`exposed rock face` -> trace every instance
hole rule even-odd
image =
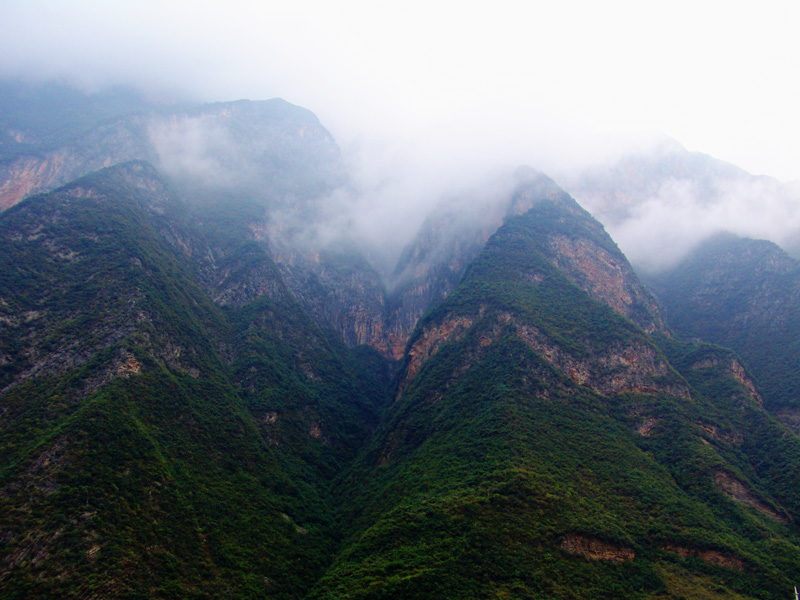
[[[550,182],[552,186],[548,189],[537,191],[540,195],[529,207],[544,223],[537,231],[541,241],[536,245],[539,251],[577,285],[595,299],[605,303],[649,333],[658,332],[667,333],[666,327],[656,303],[649,291],[643,286],[625,257],[600,223],[562,190]]]
[[[746,389],[752,399],[759,404],[763,406],[763,399],[756,388],[751,378],[750,378],[741,362],[735,358],[731,358],[726,367],[731,376]],[[691,369],[701,370],[720,367],[721,362],[719,358],[703,360],[692,365]]]
[[[57,277],[54,284],[43,275],[28,282],[25,298],[35,310],[24,311],[25,319],[11,316],[12,307],[0,305],[0,336],[16,338],[18,346],[25,348],[14,364],[13,375],[5,384],[5,391],[32,378],[52,376],[84,365],[104,349],[112,353],[105,368],[98,368],[83,381],[82,394],[86,395],[98,389],[115,377],[126,377],[141,372],[142,365],[122,348],[110,351],[123,340],[138,332],[142,347],[172,367],[197,376],[197,370],[191,366],[193,351],[163,338],[148,302],[143,280],[151,275],[148,265],[137,256],[137,248],[117,248],[118,271],[126,273],[127,293],[123,301],[119,301],[120,290],[91,286],[99,250],[126,234],[125,226],[118,229],[106,223],[92,228],[84,217],[87,211],[102,212],[111,206],[122,211],[149,215],[155,228],[147,230],[142,237],[155,236],[161,243],[172,244],[183,236],[179,229],[168,225],[163,218],[164,214],[174,209],[177,202],[153,168],[141,163],[131,163],[105,171],[100,178],[103,183],[81,180],[54,193],[37,205],[17,207],[13,216],[5,221],[0,237],[6,248],[14,248],[17,261],[35,260],[58,273],[86,273],[86,290],[95,290],[88,300],[84,289],[76,288],[67,277]],[[110,181],[117,191],[130,185],[137,198],[110,198],[104,185]],[[56,330],[60,343],[55,345],[49,340]],[[104,260],[115,260],[114,255],[103,255]]]
[[[319,323],[332,328],[348,346],[369,345],[386,355],[390,354],[385,327],[385,289],[379,275],[355,246],[345,246],[304,252],[285,247],[273,252],[287,286],[297,300]]]
[[[694,557],[710,564],[723,567],[742,572],[745,570],[745,566],[744,561],[735,556],[712,550],[700,550],[672,545],[666,545],[663,549],[676,553],[684,558]]]
[[[510,329],[534,351],[577,384],[586,386],[603,395],[626,393],[665,393],[684,398],[691,397],[687,385],[672,374],[668,363],[656,349],[642,340],[628,345],[609,345],[599,353],[587,358],[579,358],[538,330],[511,313],[501,312],[496,318],[496,324],[481,337],[478,344],[487,347]],[[462,339],[467,332],[483,315],[479,314],[474,317],[456,316],[448,318],[441,322],[427,326],[415,336],[415,340],[408,351],[408,364],[405,376],[400,386],[400,393],[417,373],[423,363],[436,353],[444,344]]]
[[[737,431],[730,432],[722,430],[715,425],[710,425],[703,423],[697,423],[698,427],[707,434],[710,438],[729,445],[738,445],[742,443],[743,439],[742,435]]]
[[[63,155],[53,157],[49,159],[39,159],[32,157],[23,157],[10,164],[3,165],[3,173],[0,180],[0,209],[7,209],[29,195],[48,188],[57,177],[63,163]]]
[[[519,323],[512,315],[500,314],[501,321],[514,324],[518,336],[532,348],[579,385],[584,385],[603,395],[631,392],[636,393],[667,393],[684,398],[689,398],[690,394],[687,386],[676,378],[669,377],[670,369],[666,360],[650,345],[641,340],[627,345],[614,345],[605,347],[602,352],[588,359],[579,359],[571,355],[562,347],[547,339],[540,331],[523,323]]]
[[[26,155],[10,160],[0,162],[0,209],[6,209],[30,195],[51,190],[93,171],[119,163],[138,159],[152,160],[156,157],[147,141],[142,120],[137,118],[109,125],[75,140],[67,146],[46,152],[42,155]]]
[[[495,240],[489,261],[503,263],[511,259],[503,258],[505,244],[515,257],[514,272],[508,275],[527,287],[549,286],[547,268],[527,259],[521,249],[527,246],[530,253],[539,253],[571,281],[592,297],[634,322],[647,332],[666,330],[654,301],[633,272],[630,266],[600,225],[547,178],[538,177],[521,186],[512,199],[511,211],[525,211],[525,227],[516,226],[503,232],[502,241]],[[664,356],[642,335],[635,335],[624,342],[611,342],[598,349],[576,352],[551,337],[520,313],[502,311],[491,317],[497,321],[485,329],[480,343],[484,346],[491,344],[509,330],[543,358],[575,383],[586,386],[603,395],[625,393],[665,393],[684,398],[691,397],[686,383],[672,371]],[[485,306],[476,314],[472,312],[426,325],[422,332],[416,334],[408,353],[409,363],[400,391],[418,371],[423,361],[428,359],[445,343],[461,339],[466,331],[484,317]]]
[[[660,422],[660,419],[653,417],[647,416],[642,418],[638,425],[636,429],[639,434],[646,437],[650,435],[655,428]]]
[[[454,317],[439,324],[424,328],[417,338],[416,342],[409,348],[408,353],[409,360],[407,370],[406,379],[410,380],[416,375],[423,363],[437,352],[443,344],[461,339],[466,332],[474,324],[474,319],[467,317]]]
[[[6,209],[29,195],[50,190],[98,169],[133,160],[145,160],[154,163],[177,184],[190,190],[193,195],[226,189],[229,194],[234,190],[259,196],[275,205],[293,204],[322,196],[345,182],[337,145],[312,113],[278,99],[262,102],[241,101],[167,110],[160,107],[146,107],[134,114],[120,117],[86,132],[79,130],[56,146],[22,144],[17,155],[8,149],[5,160],[0,160],[0,209]]]
[[[242,101],[181,108],[146,107],[136,114],[124,116],[31,155],[19,155],[0,162],[0,209],[9,207],[30,194],[49,190],[97,169],[133,159],[146,159],[159,166],[174,187],[197,203],[220,201],[217,196],[223,193],[229,214],[249,210],[251,233],[213,252],[202,241],[177,231],[166,221],[161,234],[193,259],[212,298],[221,305],[242,306],[262,296],[280,298],[293,293],[321,324],[332,327],[350,346],[367,343],[387,351],[384,328],[382,281],[363,261],[353,266],[350,255],[319,260],[320,248],[309,246],[305,238],[329,216],[323,199],[346,181],[338,146],[312,113],[276,98],[265,102]],[[295,255],[276,268],[269,256],[285,257],[286,250]],[[66,247],[57,251],[72,261],[80,258]],[[240,251],[251,239],[262,247]],[[208,223],[213,236],[218,224]],[[326,288],[326,295],[319,295],[320,287]],[[131,180],[131,185],[149,185]]]
[[[731,363],[730,371],[735,379],[748,391],[750,395],[758,404],[763,406],[764,401],[755,386],[752,380],[748,375],[743,365],[739,361],[734,359]]]
[[[566,536],[561,544],[561,549],[571,554],[579,555],[592,560],[602,560],[621,563],[635,559],[635,553],[633,549],[599,540],[571,534]]]
[[[729,497],[740,503],[750,507],[767,516],[773,520],[784,524],[789,522],[785,515],[781,514],[754,496],[751,490],[740,481],[725,471],[720,471],[715,474],[715,480],[720,489]]]
[[[189,218],[187,207],[151,166],[127,162],[89,175],[57,190],[12,207],[0,218],[0,356],[8,357],[0,372],[0,452],[15,472],[1,481],[0,587],[6,592],[33,573],[31,587],[51,586],[56,595],[105,595],[138,586],[153,589],[172,578],[156,574],[153,586],[143,581],[159,568],[161,552],[187,544],[190,550],[175,555],[178,564],[214,563],[216,538],[234,539],[215,533],[216,519],[203,526],[205,508],[231,515],[259,506],[259,522],[230,547],[277,547],[295,569],[304,543],[264,525],[265,513],[275,515],[279,505],[290,514],[310,515],[314,530],[295,526],[294,533],[310,537],[306,581],[319,574],[318,548],[332,540],[326,512],[307,507],[325,497],[333,480],[375,422],[373,399],[384,392],[361,384],[373,374],[310,320],[288,291],[263,244],[253,255],[249,238],[231,254],[222,231],[211,248]],[[138,539],[125,541],[127,557],[118,561],[113,555],[123,526]],[[290,473],[308,474],[303,493],[295,493]],[[221,477],[248,470],[247,484],[237,475],[221,484]],[[292,501],[282,502],[278,488],[291,490]],[[224,312],[205,292],[217,290]],[[225,575],[226,589],[243,589]],[[282,295],[265,298],[270,284]],[[191,495],[197,511],[183,503]],[[101,572],[92,588],[83,585]],[[284,459],[303,466],[283,467]]]
[[[393,307],[387,314],[386,344],[390,357],[401,359],[407,341],[417,322],[429,308],[444,300],[458,284],[466,268],[507,218],[523,214],[543,199],[557,199],[566,195],[550,178],[529,168],[520,168],[513,175],[496,184],[496,188],[477,197],[455,198],[441,203],[427,219],[419,233],[400,258],[387,304]]]
[[[525,217],[516,217],[489,242],[482,269],[490,270],[494,264],[507,265],[506,277],[529,289],[550,288],[559,277],[565,277],[593,298],[634,322],[647,332],[666,331],[657,307],[623,256],[598,223],[546,177],[537,176],[520,185],[507,210],[511,213],[522,210]],[[545,332],[547,328],[537,326],[520,305],[520,312],[502,311],[486,316],[486,305],[465,313],[450,315],[428,324],[414,336],[408,354],[407,369],[399,388],[401,392],[425,362],[446,343],[460,340],[468,330],[486,318],[491,320],[482,324],[481,346],[489,345],[510,331],[554,367],[578,385],[583,385],[602,395],[626,393],[665,393],[683,398],[691,397],[686,383],[672,371],[664,356],[647,340],[642,332],[594,348],[588,330],[582,351],[570,348]],[[535,256],[542,257],[558,269],[558,276],[551,272]]]
[[[551,179],[525,168],[485,192],[444,202],[430,217],[399,263],[388,294],[380,277],[354,247],[341,252],[314,241],[316,230],[329,216],[324,198],[347,181],[335,142],[311,113],[277,99],[266,102],[233,102],[179,109],[145,108],[134,114],[117,118],[45,152],[0,162],[0,207],[6,208],[28,195],[56,187],[90,171],[131,159],[147,159],[158,165],[190,197],[209,198],[221,190],[259,199],[262,205],[260,219],[250,221],[252,239],[262,243],[279,269],[265,265],[243,269],[175,234],[172,242],[183,246],[184,253],[194,256],[211,296],[222,305],[241,306],[261,296],[292,294],[319,323],[334,329],[348,345],[368,344],[395,360],[401,358],[410,335],[420,317],[454,290],[466,267],[506,218],[524,213],[543,200],[565,202],[566,195]],[[588,280],[587,290],[636,321],[635,308],[643,300],[633,286],[614,283],[622,268],[616,258],[602,254],[599,248],[560,239],[552,252],[566,272],[583,273],[576,281]],[[650,330],[661,326],[655,320],[636,322]]]
[[[285,105],[283,125],[245,127],[263,107],[245,103],[167,115],[155,133],[163,166],[174,159],[170,184],[144,163],[120,165],[9,209],[0,221],[0,378],[0,457],[11,456],[0,486],[0,584],[61,595],[254,595],[327,599],[353,596],[464,598],[465,590],[477,597],[578,597],[589,580],[612,585],[620,597],[661,597],[670,584],[659,579],[660,564],[681,572],[689,588],[700,577],[718,586],[729,576],[698,561],[736,570],[737,589],[760,589],[760,577],[779,587],[786,575],[774,572],[770,550],[797,551],[796,518],[798,440],[764,413],[742,363],[720,350],[691,352],[664,332],[657,309],[602,228],[548,178],[523,175],[507,196],[488,198],[478,219],[440,213],[411,248],[396,288],[389,290],[356,244],[314,237],[314,226],[325,220],[324,198],[338,174],[329,137]],[[212,201],[214,188],[255,168],[233,195],[249,192],[275,174],[274,196]],[[190,208],[170,191],[175,183],[200,195]],[[365,343],[402,362],[395,366],[368,349],[348,349]],[[234,159],[250,134],[255,150],[239,163]],[[290,165],[268,164],[295,151],[303,156]],[[209,168],[196,181],[190,158]],[[319,153],[302,154],[303,140],[312,140]],[[195,134],[200,142],[193,156],[185,147]],[[747,565],[735,553],[747,546]]]
[[[593,297],[604,302],[616,311],[630,319],[649,333],[667,330],[654,299],[641,284],[624,256],[619,252],[613,253],[587,238],[572,238],[562,235],[556,235],[549,240],[553,262],[567,273]]]

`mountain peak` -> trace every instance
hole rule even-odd
[[[546,175],[526,167],[439,202],[399,261],[394,288],[383,281],[354,235],[321,235],[348,175],[335,142],[311,113],[278,99],[177,107],[120,115],[65,139],[2,164],[10,184],[51,186],[0,214],[0,593],[4,597],[177,597],[332,600],[342,598],[627,598],[641,600],[703,596],[711,600],[780,597],[800,575],[800,437],[790,429],[800,423],[796,397],[799,286],[791,260],[769,243],[735,239],[719,241],[679,274],[690,280],[683,300],[712,310],[701,321],[723,331],[744,332],[740,352],[670,336],[656,304],[602,225]],[[667,315],[677,314],[666,295]]]

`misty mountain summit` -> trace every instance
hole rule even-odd
[[[3,91],[0,172],[0,444],[0,588],[3,598],[499,598],[762,599],[786,597],[800,577],[800,464],[796,388],[797,262],[772,243],[729,236],[715,237],[670,271],[642,282],[603,225],[545,174],[524,167],[485,189],[435,199],[391,269],[377,262],[375,247],[348,224],[359,188],[333,138],[310,112],[281,100],[159,107],[121,93],[97,97],[20,87]]]

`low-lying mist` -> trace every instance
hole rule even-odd
[[[602,222],[629,259],[640,271],[654,272],[674,266],[701,241],[721,231],[774,241],[791,252],[800,249],[800,189],[768,177],[753,176],[740,169],[702,154],[689,152],[672,140],[637,138],[602,145],[600,137],[540,128],[504,138],[505,133],[473,130],[474,140],[466,127],[431,132],[424,141],[406,135],[397,140],[349,139],[341,149],[311,113],[277,100],[279,117],[267,112],[256,117],[278,120],[268,125],[247,122],[238,112],[247,108],[249,119],[257,103],[214,105],[196,114],[154,118],[149,128],[150,141],[159,157],[159,167],[172,178],[221,202],[241,196],[257,196],[264,204],[272,233],[280,242],[310,251],[344,243],[358,248],[367,256],[387,284],[391,285],[401,255],[435,210],[463,223],[498,222],[496,212],[513,191],[513,171],[523,163],[549,174]]]
[[[668,142],[649,153],[624,157],[617,163],[601,169],[589,169],[568,179],[567,188],[606,228],[632,263],[641,271],[653,273],[673,267],[702,241],[717,233],[728,232],[744,237],[771,240],[795,255],[800,248],[800,186],[763,176],[754,176],[734,166],[703,154],[689,152],[674,142]]]
[[[180,186],[187,197],[217,204],[234,203],[242,199],[260,202],[273,243],[312,253],[330,247],[354,246],[366,255],[387,284],[391,284],[401,252],[411,243],[432,211],[446,212],[460,225],[449,228],[453,235],[487,220],[497,221],[498,206],[509,199],[513,184],[513,168],[497,158],[470,156],[463,146],[434,153],[429,145],[425,151],[408,143],[366,141],[352,142],[340,151],[316,118],[297,106],[289,117],[267,113],[257,118],[266,118],[271,124],[243,122],[236,114],[236,102],[231,110],[227,105],[211,105],[194,113],[154,117],[148,128],[149,141],[158,157],[158,168]]]

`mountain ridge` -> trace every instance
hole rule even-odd
[[[11,599],[31,596],[355,598],[484,597],[768,598],[781,596],[800,574],[796,521],[800,515],[800,437],[775,419],[752,364],[726,348],[673,336],[660,307],[601,224],[547,176],[523,168],[496,194],[482,198],[482,218],[459,215],[458,199],[439,205],[397,263],[398,286],[389,287],[355,241],[344,236],[332,244],[305,234],[302,225],[325,223],[328,193],[348,180],[325,129],[307,145],[292,119],[251,119],[248,103],[214,107],[209,122],[177,121],[179,151],[188,130],[234,142],[193,154],[237,171],[235,148],[260,135],[241,171],[264,163],[264,170],[231,186],[220,178],[177,177],[140,160],[115,165],[27,199],[0,214],[0,589]],[[306,124],[307,113],[281,105]],[[226,106],[234,119],[217,128]],[[269,159],[296,144],[281,163]]]

